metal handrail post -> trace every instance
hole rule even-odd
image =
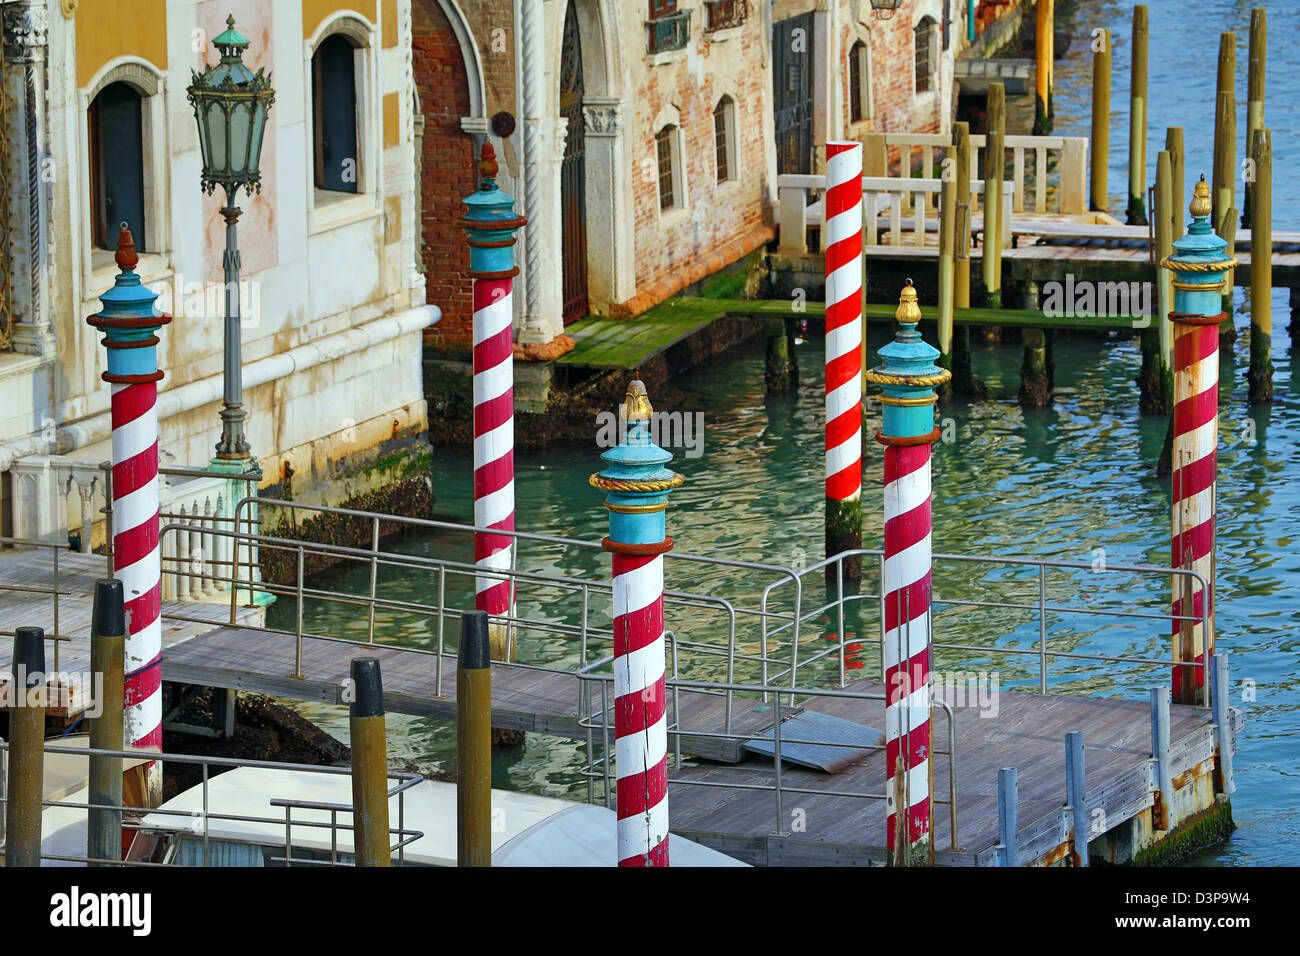
[[[1046,624],[1046,594],[1045,567],[1040,563],[1038,567],[1038,584],[1039,598],[1040,674],[1039,685],[1041,694],[1046,694],[1047,643]]]

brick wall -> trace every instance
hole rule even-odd
[[[705,12],[701,8],[692,20],[691,55],[662,65],[637,64],[645,73],[638,87],[629,125],[628,159],[632,166],[636,245],[636,283],[639,290],[657,279],[688,267],[722,245],[764,224],[767,146],[763,137],[765,114],[770,111],[771,72],[760,67],[768,58],[761,18],[754,12],[739,34],[720,42],[709,42],[698,25]],[[656,119],[668,103],[679,109],[682,166],[688,200],[685,213],[660,212],[655,143]],[[714,107],[725,92],[735,101],[735,138],[738,182],[717,184],[714,138]],[[643,5],[636,5],[627,25],[631,31],[633,22],[643,30]]]
[[[435,0],[414,0],[412,14],[413,72],[425,121],[423,137],[421,233],[428,302],[442,308],[442,320],[425,334],[428,341],[441,346],[465,346],[471,342],[471,297],[468,277],[469,255],[464,232],[454,225],[465,209],[460,201],[477,187],[471,138],[460,130],[460,118],[469,113],[469,93],[462,55],[451,27]]]

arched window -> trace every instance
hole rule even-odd
[[[717,182],[722,183],[738,178],[735,141],[735,104],[730,96],[724,95],[718,102],[714,112],[714,136]]]
[[[358,110],[357,76],[359,68],[359,48],[350,37],[336,32],[320,42],[312,58],[312,76],[315,184],[318,189],[356,194],[359,175]]]
[[[142,96],[129,83],[118,81],[107,85],[96,95],[88,110],[89,171],[92,231],[92,247],[111,250],[116,248],[119,223],[127,222],[138,252],[150,250],[148,224],[145,214]]]
[[[935,89],[934,74],[936,57],[934,48],[936,20],[927,16],[918,21],[914,29],[915,71],[915,92],[920,93]]]
[[[665,211],[681,206],[679,167],[677,144],[677,128],[672,125],[666,125],[655,134],[659,200],[660,210]]]
[[[849,57],[849,94],[850,122],[860,122],[871,118],[870,71],[869,46],[863,41],[858,39],[852,46]]]

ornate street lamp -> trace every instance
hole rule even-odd
[[[877,19],[884,20],[891,19],[900,5],[901,0],[869,0],[870,4],[874,11]]]
[[[234,29],[234,16],[227,16],[227,29],[212,41],[223,56],[216,66],[207,66],[201,75],[195,70],[187,93],[197,121],[203,164],[201,182],[203,190],[210,195],[219,184],[226,192],[226,204],[220,211],[226,223],[226,247],[223,259],[225,290],[224,388],[221,438],[216,447],[217,459],[225,461],[250,461],[249,445],[244,434],[245,413],[242,405],[241,342],[239,282],[240,260],[235,226],[242,211],[234,204],[240,186],[250,195],[261,190],[259,159],[269,109],[275,95],[263,67],[254,74],[241,59],[250,41]]]

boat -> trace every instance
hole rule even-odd
[[[237,767],[209,778],[206,795],[202,783],[181,793],[140,818],[125,858],[128,863],[230,867],[350,865],[354,863],[351,774],[291,766],[283,768]],[[522,792],[492,790],[491,865],[510,867],[575,867],[608,866],[616,864],[616,813],[606,807]],[[397,847],[392,863],[405,866],[456,866],[457,856],[457,791],[454,783],[422,778],[389,801],[390,846]],[[87,857],[86,809],[53,805],[43,810],[41,851],[47,865],[74,866]],[[88,803],[84,757],[48,753],[45,794],[47,802]],[[670,843],[673,866],[743,866],[748,865],[705,846],[674,835]],[[86,746],[73,738],[49,742],[61,746]],[[402,782],[390,777],[390,791]]]

